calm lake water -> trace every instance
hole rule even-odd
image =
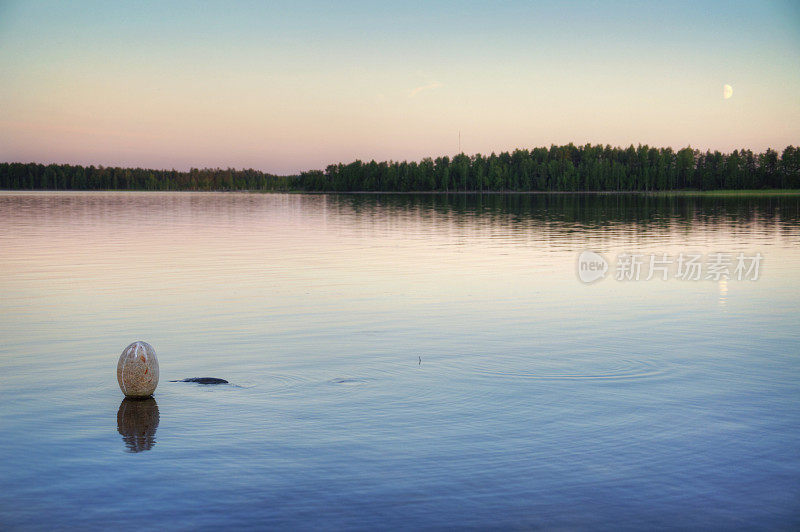
[[[630,195],[395,195],[290,195],[167,193],[0,193],[0,529],[209,529],[221,527],[269,527],[281,529],[558,528],[628,529],[661,528],[797,529],[800,516],[800,197],[671,198]],[[617,257],[622,253],[762,254],[758,280],[615,280]],[[152,343],[158,353],[162,379],[152,401],[124,402],[116,381],[116,363],[122,349],[137,338]],[[607,278],[589,285],[577,279],[577,257],[589,248],[610,262]],[[226,378],[233,385],[213,387],[167,381],[200,375]]]

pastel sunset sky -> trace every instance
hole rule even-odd
[[[729,151],[743,146],[757,151],[800,144],[800,3],[787,1],[688,2],[578,1],[552,2],[86,2],[0,1],[0,161],[48,162],[186,169],[190,167],[250,167],[283,175],[353,160],[413,160],[457,153],[460,130],[463,151],[470,154],[567,143],[643,144]]]

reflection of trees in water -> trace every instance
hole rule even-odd
[[[145,399],[124,398],[120,405],[117,416],[118,431],[122,436],[128,451],[134,453],[149,450],[156,444],[155,435],[159,422],[159,413],[158,406],[154,398],[150,397]]]
[[[490,222],[492,226],[538,229],[544,226],[555,233],[569,233],[576,229],[595,228],[605,229],[623,225],[631,230],[650,233],[669,233],[699,226],[730,229],[746,229],[752,226],[767,227],[796,238],[800,227],[800,196],[762,196],[754,195],[706,196],[614,193],[584,194],[568,193],[546,194],[499,194],[362,194],[329,196],[326,205],[328,212],[365,219],[376,224],[407,220],[433,223],[439,226],[465,226],[478,222]]]

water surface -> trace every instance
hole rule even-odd
[[[0,193],[0,461],[0,528],[44,529],[273,527],[286,529],[385,528],[797,528],[800,524],[800,200],[793,196],[712,198],[627,195],[284,195],[173,193]],[[577,280],[575,259],[586,248],[612,259],[620,253],[761,253],[764,257],[758,281],[602,281],[588,285]],[[124,402],[114,377],[117,359],[124,346],[139,338],[157,349],[162,377],[153,401]],[[222,377],[233,385],[211,387],[168,380],[205,376]]]

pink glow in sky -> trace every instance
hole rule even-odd
[[[0,8],[0,161],[76,163],[184,169],[194,167],[252,167],[281,175],[353,160],[415,159],[456,153],[460,130],[464,152],[473,153],[564,143],[638,144],[728,150],[745,147],[757,150],[800,143],[800,15],[788,2],[762,4],[701,2],[669,5],[510,3],[500,7],[466,4],[455,11],[448,5],[432,4],[423,9],[345,3],[344,7],[310,3],[275,5],[170,3],[129,6],[83,3],[13,2]],[[734,88],[732,98],[722,98],[725,83]]]

